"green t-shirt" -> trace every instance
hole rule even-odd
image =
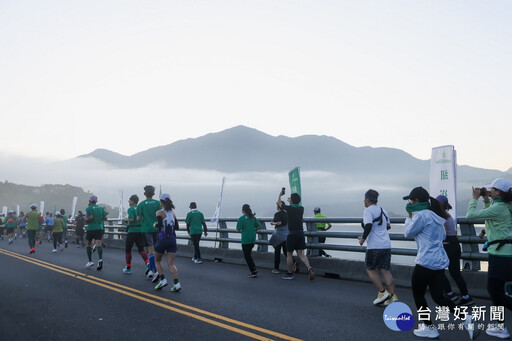
[[[245,214],[239,218],[237,224],[236,229],[241,232],[242,236],[241,240],[241,244],[252,244],[256,242],[256,228],[261,227],[261,223],[255,218],[250,218]]]
[[[196,209],[193,209],[187,214],[185,222],[190,225],[190,235],[197,235],[197,234],[201,235],[203,232],[203,223],[205,223],[204,214]]]
[[[316,228],[319,230],[324,230],[326,227],[327,223],[316,223]],[[320,213],[317,213],[314,217],[314,218],[319,219],[327,218],[327,217]]]
[[[157,220],[156,216],[156,212],[162,208],[159,200],[152,199],[147,199],[138,204],[138,212],[141,218],[141,225],[143,233],[155,233],[159,230],[153,226]]]
[[[137,221],[138,214],[138,210],[137,206],[131,206],[128,210],[128,219],[133,220],[128,222],[128,233],[138,233],[142,232],[141,222]]]
[[[64,215],[62,218],[64,223],[63,229],[64,228],[66,231],[68,227],[68,216]]]
[[[27,222],[26,229],[29,230],[38,230],[39,224],[39,218],[40,214],[37,210],[33,210],[33,211],[28,212],[26,216]]]
[[[104,227],[104,218],[106,218],[108,214],[104,208],[100,206],[96,205],[92,205],[87,207],[86,212],[88,217],[92,216],[93,217],[92,221],[89,222],[87,226],[87,230],[89,231],[98,230],[102,230]]]
[[[62,218],[59,217],[54,219],[54,225],[52,233],[53,232],[57,232],[55,233],[63,232],[64,222],[63,218]]]

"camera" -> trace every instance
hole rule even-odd
[[[280,195],[285,195],[285,188],[284,186],[281,190]]]
[[[487,191],[486,188],[480,188],[480,196],[485,196],[487,195]]]

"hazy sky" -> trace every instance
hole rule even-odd
[[[432,147],[453,144],[458,152],[459,164],[503,170],[512,167],[512,155],[510,138],[512,79],[512,1],[282,1],[276,0],[170,1],[18,1],[2,0],[0,4],[0,108],[3,129],[0,137],[0,153],[65,160],[101,147],[128,155],[157,146],[226,129],[241,124],[258,129],[271,135],[297,136],[306,134],[329,135],[355,146],[392,147],[402,149],[421,159],[429,159]]]

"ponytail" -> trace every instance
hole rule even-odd
[[[253,217],[254,219],[254,215],[249,205],[248,204],[244,204],[242,207],[242,211],[248,216],[252,219]]]
[[[512,202],[512,188],[507,192],[505,192],[501,191],[500,196],[503,201],[508,203],[511,202]]]
[[[449,218],[450,215],[443,209],[442,205],[439,201],[432,197],[430,197],[430,205],[429,209],[435,213],[439,216],[445,219]]]

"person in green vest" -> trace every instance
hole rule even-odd
[[[29,254],[35,253],[36,234],[37,234],[39,227],[40,217],[42,218],[41,214],[37,210],[37,206],[34,202],[30,207],[31,211],[25,215],[25,219],[28,238],[28,242],[30,250],[29,249]]]
[[[102,270],[103,264],[102,256],[103,254],[102,241],[104,230],[104,221],[107,220],[108,213],[104,207],[97,205],[98,198],[93,194],[89,199],[89,205],[86,210],[86,216],[87,230],[86,234],[87,246],[86,250],[88,258],[88,262],[86,264],[86,269],[91,267],[95,265],[92,261],[92,241],[94,238],[99,258],[97,268],[98,271]]]
[[[329,230],[332,226],[332,224],[328,222],[319,222],[315,224],[318,231],[325,231]],[[327,218],[325,215],[321,214],[321,210],[319,207],[315,207],[314,210],[314,214],[315,214],[314,218],[319,219],[323,219]],[[320,252],[320,256],[331,257],[330,255],[325,252],[325,250],[321,249],[318,251]],[[320,243],[325,243],[327,237],[323,236],[322,237],[318,237],[319,244]]]
[[[55,212],[54,227],[52,233],[53,245],[54,247],[52,251],[54,253],[58,252],[57,251],[57,247],[63,252],[64,248],[62,244],[62,238],[64,231],[64,220],[60,211]]]
[[[131,250],[134,244],[136,244],[138,251],[146,265],[149,262],[147,254],[144,248],[145,240],[140,221],[137,220],[138,214],[137,206],[139,202],[138,196],[134,194],[129,199],[129,208],[127,212],[129,214],[125,220],[128,225],[127,227],[127,231],[125,247],[125,254],[126,266],[122,269],[123,273],[128,274],[132,273],[131,265],[132,255]]]
[[[185,222],[187,227],[187,231],[190,236],[193,243],[194,249],[194,255],[192,261],[196,264],[201,264],[202,262],[200,250],[199,245],[202,234],[204,229],[205,238],[207,235],[207,225],[206,225],[203,213],[198,210],[196,202],[191,202],[189,206],[191,211],[187,214]]]
[[[255,244],[256,240],[256,232],[261,228],[261,224],[258,219],[256,219],[253,212],[248,204],[244,204],[242,207],[242,211],[243,215],[239,218],[237,222],[236,229],[242,234],[241,239],[243,254],[250,271],[249,277],[253,278],[257,277],[258,272],[255,265],[254,261],[252,257],[252,250]]]
[[[145,273],[146,273],[148,279],[152,279],[156,282],[159,277],[156,268],[154,246],[156,242],[157,234],[158,229],[154,227],[157,220],[156,212],[161,209],[160,201],[153,199],[155,192],[155,187],[150,185],[144,186],[144,195],[147,198],[138,204],[138,215],[137,219],[141,223],[142,233],[144,233],[145,239],[145,244],[147,247],[149,255],[148,256],[149,261],[146,265]]]
[[[14,211],[9,211],[7,216],[5,225],[8,238],[8,244],[12,244],[14,240],[14,230],[17,226],[17,217]]]

